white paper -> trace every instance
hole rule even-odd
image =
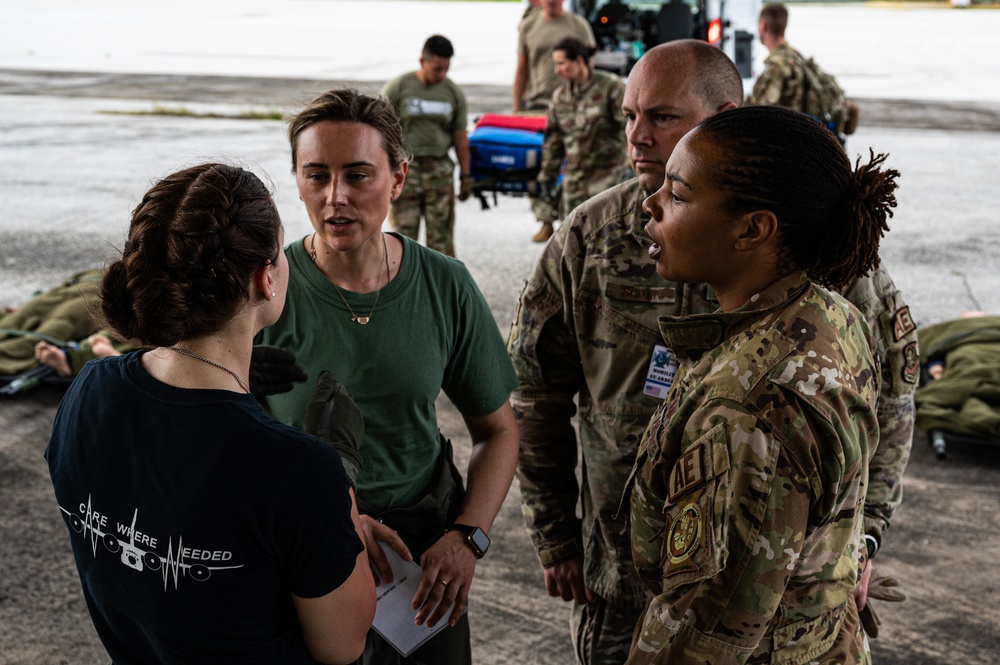
[[[377,606],[372,628],[393,646],[404,658],[443,629],[449,627],[449,621],[454,603],[433,627],[413,623],[418,611],[414,610],[411,605],[422,576],[422,570],[416,562],[403,560],[387,543],[380,542],[379,544],[387,558],[393,573],[393,582],[389,584],[381,583],[376,586]]]

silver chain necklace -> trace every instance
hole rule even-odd
[[[193,353],[184,349],[176,347],[170,347],[170,349],[182,355],[190,357],[194,359],[199,360],[224,371],[230,374],[237,382],[242,389],[248,394],[250,393],[250,388],[234,371],[216,362]]]
[[[385,260],[386,278],[386,283],[377,291],[370,311],[368,316],[360,316],[356,315],[341,290],[332,279],[330,281],[334,286],[338,294],[351,314],[351,320],[363,326],[369,322],[376,306],[381,290],[387,286],[391,280],[391,274],[389,266],[387,245],[384,232],[382,236]],[[319,268],[317,258],[317,253],[315,247],[315,232],[310,239],[309,255],[312,262]]]

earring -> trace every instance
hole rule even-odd
[[[272,291],[271,297],[273,298],[276,297],[276,291]]]

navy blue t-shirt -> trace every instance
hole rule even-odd
[[[60,512],[65,519],[88,607],[104,647],[118,665],[133,663],[314,663],[304,644],[290,594],[317,598],[339,587],[351,575],[362,546],[351,521],[349,486],[339,455],[328,444],[269,418],[252,396],[227,391],[180,389],[159,382],[142,369],[140,352],[88,362],[68,391],[57,413],[46,454]]]

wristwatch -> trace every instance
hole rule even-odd
[[[478,559],[483,558],[491,544],[491,540],[481,528],[463,524],[455,523],[445,532],[453,530],[459,532],[465,536],[466,541]]]
[[[863,537],[866,545],[867,553],[869,560],[873,558],[877,552],[880,546],[879,540],[875,535],[866,533]]]

